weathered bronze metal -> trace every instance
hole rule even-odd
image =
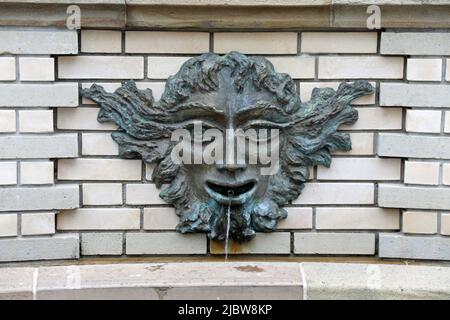
[[[222,56],[209,53],[190,59],[181,67],[177,74],[168,79],[163,95],[159,101],[154,101],[151,89],[139,90],[133,81],[129,81],[113,93],[107,93],[99,84],[83,91],[83,95],[97,102],[101,107],[97,121],[116,123],[122,131],[112,133],[113,139],[118,143],[120,156],[124,158],[141,158],[148,163],[156,163],[152,179],[159,189],[163,184],[168,184],[160,193],[161,198],[173,205],[180,219],[177,229],[181,233],[196,232],[206,232],[211,239],[224,239],[227,225],[227,207],[231,204],[230,236],[239,242],[250,239],[258,232],[274,231],[279,220],[287,217],[287,211],[281,207],[298,198],[309,176],[309,167],[316,165],[330,166],[331,160],[330,152],[336,150],[351,150],[351,143],[349,134],[337,131],[340,125],[354,123],[358,117],[357,111],[350,106],[350,102],[358,97],[372,93],[373,87],[366,81],[357,81],[352,84],[342,83],[336,91],[330,88],[314,88],[310,102],[301,103],[295,84],[289,75],[275,72],[273,65],[264,57],[249,57],[234,51]],[[194,120],[200,120],[205,124],[223,131],[227,128],[279,128],[279,171],[273,175],[260,175],[260,165],[190,164],[176,164],[170,154],[175,145],[170,136],[176,129],[189,128]]]

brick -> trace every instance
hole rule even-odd
[[[19,261],[45,260],[68,259],[79,259],[79,239],[78,234],[66,234],[53,235],[52,237],[31,237],[11,239],[6,239],[0,240],[0,261],[6,262]]]
[[[437,233],[437,212],[415,211],[405,211],[402,216],[403,222],[403,226],[402,230],[404,233],[425,234],[433,234]]]
[[[68,160],[58,160],[58,179],[63,180],[141,180],[141,170],[142,160],[111,159],[72,159]]]
[[[450,185],[450,164],[446,163],[444,163],[443,166],[443,184],[448,185]]]
[[[315,57],[303,57],[269,57],[268,59],[274,66],[276,72],[281,73],[286,73],[290,75],[294,79],[313,79],[315,76]]]
[[[126,233],[126,254],[131,255],[154,254],[161,254],[165,255],[178,254],[206,254],[207,246],[206,236],[203,234],[183,234],[172,232],[159,232],[155,233]]]
[[[162,200],[159,196],[160,191],[155,184],[126,184],[126,203],[135,205],[144,204],[166,204],[166,202]]]
[[[407,110],[406,117],[406,131],[411,132],[436,133],[440,133],[441,129],[441,111],[416,110]]]
[[[131,230],[140,228],[140,209],[136,208],[84,208],[80,209],[70,210],[62,212],[58,215],[57,226],[57,230]]]
[[[316,229],[341,230],[398,230],[400,227],[400,214],[398,209],[366,208],[342,207],[320,207],[316,209]]]
[[[16,80],[16,69],[15,58],[13,57],[0,57],[0,81],[12,81]]]
[[[82,133],[82,155],[119,155],[118,145],[112,138],[110,133]]]
[[[444,131],[446,133],[450,133],[450,112],[446,111],[445,114]]]
[[[446,62],[446,78],[444,78],[448,81],[450,81],[450,59],[447,59]]]
[[[314,53],[377,53],[377,32],[302,32],[301,37],[301,52]]]
[[[0,158],[7,159],[19,158],[26,159],[49,158],[63,158],[78,157],[78,142],[76,134],[54,134],[52,135],[28,135],[0,136]]]
[[[335,254],[358,255],[373,255],[375,252],[375,235],[370,233],[329,233],[322,232],[318,233],[294,233],[294,254]]]
[[[313,221],[312,212],[312,208],[302,207],[289,207],[284,209],[286,209],[288,213],[287,219],[280,220],[278,224],[277,229],[282,230],[287,229],[285,230],[298,229],[312,229],[312,219]]]
[[[76,107],[78,104],[78,84],[66,82],[65,83],[43,84],[0,84],[0,107]]]
[[[407,59],[407,80],[414,81],[440,81],[442,76],[442,59]]]
[[[52,58],[21,57],[19,59],[20,81],[55,81],[54,59]]]
[[[319,58],[318,77],[321,79],[356,79],[360,78],[371,79],[399,79],[403,78],[403,58],[397,57],[364,56],[357,56],[345,57],[341,56],[337,57],[331,57],[321,56]]]
[[[155,79],[166,79],[170,76],[176,74],[184,62],[191,58],[189,57],[147,57],[148,73],[148,78]]]
[[[17,215],[15,214],[1,214],[0,217],[0,237],[6,237],[17,236],[18,232],[17,231]]]
[[[374,200],[374,185],[371,183],[317,183],[313,182],[307,184],[298,199],[294,200],[292,204],[373,204]],[[328,195],[325,197],[322,195]]]
[[[381,83],[380,88],[380,105],[383,106],[412,107],[425,107],[448,108],[450,107],[449,101],[450,99],[450,85],[426,84],[415,84],[393,83]]]
[[[321,166],[317,168],[317,179],[322,180],[400,180],[400,169],[401,161],[398,159],[363,158],[362,158],[336,158],[332,160],[330,168],[323,167]]]
[[[22,235],[36,235],[55,234],[55,213],[50,212],[48,213],[40,213],[22,214],[22,220],[21,231]]]
[[[335,90],[337,90],[341,82],[300,82],[300,97],[303,102],[310,100],[312,92],[314,88],[332,88]],[[375,93],[369,95],[358,98],[352,101],[352,105],[366,105],[375,104]],[[375,88],[377,83],[371,82],[369,83]]]
[[[26,133],[34,133],[53,132],[53,110],[25,110],[23,111],[19,111],[19,131]]]
[[[144,61],[143,57],[129,56],[67,56],[58,58],[58,77],[61,79],[139,79],[144,79]]]
[[[231,254],[290,254],[290,232],[274,232],[272,233],[258,233],[255,238],[250,241],[242,243],[239,243],[232,240],[229,243],[228,253]],[[225,254],[225,241],[219,241],[213,240],[210,247],[211,254]]]
[[[341,126],[341,129],[346,130],[393,130],[402,129],[402,110],[399,108],[391,108],[369,107],[363,108],[356,108],[358,112],[359,117],[358,121],[354,124],[350,125],[345,125]]]
[[[437,260],[450,260],[450,238],[446,237],[435,237],[413,236],[408,236],[397,234],[385,234],[383,233],[379,235],[379,257],[384,258],[420,259]]]
[[[0,198],[3,199],[0,203],[0,211],[19,211],[42,210],[71,209],[79,207],[79,189],[78,185],[71,185],[65,184],[56,186],[18,188],[14,187],[8,188],[0,188]]]
[[[444,235],[450,235],[450,214],[446,214],[442,213],[441,216],[441,234]]]
[[[380,207],[400,208],[423,209],[450,209],[450,189],[446,188],[415,187],[397,184],[379,184],[378,191],[378,203]]]
[[[83,130],[117,130],[117,125],[110,123],[102,123],[98,122],[97,117],[100,110],[99,108],[86,108],[83,107],[79,108],[68,109],[62,108],[58,108],[57,113],[57,125],[58,129]]]
[[[83,205],[118,205],[122,204],[122,185],[118,183],[85,183],[82,185]]]
[[[122,35],[121,31],[97,30],[81,30],[81,51],[89,53],[120,53],[122,50]]]
[[[166,207],[161,207],[157,208],[155,207],[153,208],[144,208],[143,228],[147,230],[175,230],[176,227],[179,221],[179,217],[176,214],[174,208]]]
[[[13,110],[0,110],[0,132],[2,133],[6,133],[15,132],[16,130],[16,112]]]
[[[125,52],[130,53],[183,53],[187,54],[192,53],[200,53],[209,52],[209,33],[205,32],[176,32],[154,31],[129,31],[125,33]]]
[[[374,155],[374,134],[365,132],[359,133],[352,132],[350,135],[352,145],[352,149],[349,151],[333,151],[332,153],[336,155]]]
[[[214,52],[221,53],[227,53],[231,51],[238,51],[245,54],[297,54],[297,33],[293,32],[216,32],[214,35]]]
[[[410,32],[383,32],[381,35],[381,41],[380,50],[381,54],[392,55],[450,55],[450,33]]]
[[[380,133],[378,137],[378,155],[381,156],[395,157],[416,158],[423,158],[446,159],[450,159],[450,137],[431,136],[413,135],[390,133]]]
[[[440,166],[439,162],[410,161],[405,161],[405,165],[404,182],[408,184],[418,184],[435,185],[439,184],[439,166]]]
[[[1,161],[3,162],[0,162],[0,185],[13,185],[17,183],[17,166],[16,162],[9,161],[5,162]]]
[[[54,165],[53,161],[41,161],[37,162],[33,161],[33,162],[22,161],[20,164],[20,168],[21,184],[54,184]]]
[[[4,30],[0,31],[0,39],[2,39],[0,46],[0,52],[7,52],[11,54],[74,54],[78,53],[78,39],[76,31],[50,30],[43,29],[38,31],[26,30]]]
[[[122,233],[107,233],[104,232],[100,233],[83,233],[81,236],[81,251],[82,255],[121,255],[123,251],[122,240],[123,242],[123,237]]]

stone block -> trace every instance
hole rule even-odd
[[[57,225],[57,230],[134,230],[140,228],[140,210],[137,208],[84,208],[61,212],[58,216]]]
[[[407,59],[407,80],[414,81],[440,81],[442,77],[442,59],[423,59],[416,58],[412,59]]]
[[[383,233],[379,235],[379,257],[384,258],[419,259],[434,260],[450,260],[450,237],[445,237],[431,236],[427,237],[421,236],[407,236],[399,234],[385,234]]]
[[[320,180],[395,180],[400,180],[400,171],[401,161],[397,159],[364,158],[363,158],[336,158],[332,160],[330,168],[319,166],[317,169],[317,179]]]
[[[54,121],[53,120],[53,114],[54,116],[53,110],[24,110],[19,112],[19,131],[25,133],[40,133],[53,132]]]
[[[25,159],[54,158],[72,158],[78,156],[78,143],[77,134],[62,134],[44,135],[12,135],[0,136],[0,159],[16,159],[20,158]]]
[[[437,232],[438,219],[437,212],[417,211],[404,211],[402,217],[403,221],[403,225],[402,230],[404,233],[421,234],[436,234]]]
[[[258,233],[255,238],[248,242],[239,243],[230,239],[228,250],[228,254],[290,254],[291,249],[290,232],[273,232],[271,233]],[[210,246],[211,254],[225,254],[225,241],[212,240]]]
[[[58,78],[63,79],[144,79],[144,58],[136,56],[67,56],[58,58]]]
[[[341,207],[318,207],[316,210],[316,229],[331,230],[398,230],[400,227],[400,213],[398,209],[388,209],[368,207],[367,208]]]
[[[450,55],[450,33],[446,32],[382,32],[381,36],[380,53],[384,55]]]
[[[297,33],[293,32],[216,32],[214,35],[214,52],[221,53],[227,53],[231,51],[238,51],[245,54],[297,54]]]
[[[70,54],[74,54],[78,53],[78,39],[76,31],[56,30],[48,30],[43,29],[39,30],[0,30],[0,39],[2,39],[0,46],[0,52],[12,54],[52,54],[57,55]]]
[[[450,159],[450,137],[414,135],[410,135],[399,133],[380,133],[378,137],[378,156],[393,157],[418,158],[441,159]]]
[[[53,58],[29,57],[21,57],[19,59],[20,81],[55,81],[55,64]]]
[[[110,133],[82,133],[82,155],[118,155],[119,153],[118,145],[112,138]]]
[[[406,113],[406,131],[410,132],[433,133],[440,133],[441,129],[441,111],[417,110],[413,110],[409,109]]]
[[[442,84],[416,84],[394,83],[381,83],[380,88],[380,106],[414,107],[421,107],[428,108],[426,107],[441,108],[449,108],[450,106],[448,102],[450,99],[450,85]]]
[[[371,183],[320,183],[312,182],[305,185],[305,187],[298,199],[294,200],[293,204],[374,204],[374,185]],[[325,197],[322,195],[328,195]]]
[[[377,53],[377,32],[301,32],[301,52],[312,53]]]
[[[141,180],[142,164],[142,160],[112,159],[91,159],[85,158],[83,159],[70,159],[58,160],[58,179],[63,180],[87,180],[91,181],[100,180],[105,180],[109,181],[114,180],[122,180],[126,181],[131,180]]]
[[[0,57],[0,81],[12,81],[16,80],[16,69],[15,58],[13,57]]]
[[[3,161],[1,162],[0,163],[0,185],[13,185],[17,184],[17,163],[12,161]]]
[[[125,35],[125,52],[130,53],[184,53],[184,54],[209,52],[209,32],[177,32],[155,31],[127,31]]]
[[[8,188],[0,188],[0,197],[2,200],[0,203],[0,211],[19,211],[42,210],[71,209],[79,207],[79,185],[73,185],[65,184],[63,185],[44,187],[36,187],[18,188],[14,187]]]
[[[98,30],[81,30],[81,51],[89,53],[120,53],[122,50],[122,31]]]
[[[294,254],[330,254],[337,255],[335,254],[358,255],[373,255],[375,252],[375,235],[370,233],[327,233],[323,232],[317,233],[303,233],[294,233]]]
[[[378,191],[378,203],[380,207],[400,208],[423,209],[441,209],[443,210],[450,209],[450,188],[443,188],[417,187],[413,187],[396,184],[379,184]]]
[[[361,78],[368,79],[399,79],[403,78],[403,57],[397,57],[365,56],[340,56],[338,57],[326,56],[319,57],[318,70],[318,77],[321,79],[357,79]]]
[[[410,161],[405,161],[404,172],[404,182],[408,184],[418,184],[435,185],[439,184],[439,172],[440,162]]]
[[[281,73],[286,73],[290,75],[294,79],[313,79],[315,76],[315,58],[307,56],[302,56],[300,57],[268,57],[268,59],[274,66],[276,72]]]
[[[174,208],[168,207],[153,207],[151,208],[144,208],[143,227],[147,230],[175,230],[176,227],[179,221],[179,218],[176,214]]]
[[[166,202],[159,197],[160,190],[156,186],[155,184],[126,184],[126,203],[131,205],[154,204],[166,204]]]
[[[55,212],[40,212],[38,213],[22,214],[21,231],[22,235],[38,235],[55,234]]]
[[[81,238],[81,255],[121,255],[123,251],[122,240],[123,242],[123,237],[122,233],[107,233],[103,232],[99,233],[95,232],[96,233],[82,233]]]
[[[206,236],[203,234],[183,234],[172,232],[140,233],[126,233],[126,254],[131,255],[141,255],[145,254],[158,255],[162,254],[165,255],[171,255],[176,254],[180,255],[193,254],[206,254],[207,246]]]
[[[78,84],[74,83],[64,82],[65,83],[43,84],[0,84],[0,107],[74,107],[78,106]]]
[[[82,185],[83,205],[118,205],[122,204],[122,185],[119,183],[85,183]]]
[[[20,161],[20,168],[21,184],[54,184],[54,165],[53,161]]]
[[[17,214],[0,214],[0,237],[10,237],[17,236],[18,234]]]
[[[0,262],[26,261],[41,260],[79,259],[79,238],[78,234],[65,233],[48,237],[32,237],[9,239],[4,239],[0,240]]]
[[[0,132],[3,133],[8,133],[15,132],[16,130],[16,112],[13,110],[0,110]]]

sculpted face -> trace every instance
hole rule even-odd
[[[330,150],[349,150],[351,146],[349,135],[337,131],[339,125],[356,121],[358,113],[349,105],[353,99],[372,92],[372,87],[364,81],[341,85],[337,91],[330,88],[315,89],[309,102],[301,103],[292,80],[288,75],[276,73],[270,62],[261,57],[249,57],[233,52],[223,56],[207,54],[188,60],[181,68],[179,72],[168,80],[164,94],[158,102],[154,102],[150,89],[139,91],[131,80],[114,93],[108,93],[96,85],[82,93],[87,97],[99,103],[101,107],[98,119],[102,122],[111,121],[116,122],[123,131],[113,133],[113,138],[119,145],[119,152],[122,157],[129,158],[141,157],[146,162],[156,164],[152,179],[158,187],[169,184],[160,194],[161,198],[173,205],[181,220],[176,230],[180,232],[206,232],[212,239],[225,239],[228,207],[231,212],[230,236],[238,241],[248,240],[258,232],[267,232],[275,230],[279,220],[287,217],[287,211],[281,207],[298,197],[309,175],[309,167],[315,165],[329,166],[331,161]],[[194,161],[177,162],[173,155],[179,146],[191,142],[200,144],[200,149],[193,148]],[[211,154],[224,154],[213,161],[196,161],[196,155],[204,156],[205,150],[211,151],[213,145],[217,148]],[[191,140],[179,143],[172,136],[179,131],[190,133]],[[250,161],[252,156],[261,157],[259,146],[267,146],[265,163]],[[240,134],[251,132],[247,140],[239,140]]]

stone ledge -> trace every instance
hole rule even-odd
[[[144,299],[148,300],[207,299],[279,299],[288,300],[311,299],[450,299],[450,293],[450,266],[369,264],[335,263],[242,262],[219,263],[157,263],[98,265],[81,265],[45,267],[0,268],[0,299]]]
[[[131,27],[166,29],[182,28],[193,29],[281,29],[304,28],[366,28],[366,21],[368,17],[366,10],[369,5],[374,4],[382,7],[382,28],[450,28],[450,1],[427,0],[373,0],[369,1],[341,0],[209,0],[79,0],[72,1],[67,0],[0,0],[0,26],[47,26],[65,28],[67,16],[66,10],[68,5],[79,5],[82,13],[82,27],[122,28]]]

